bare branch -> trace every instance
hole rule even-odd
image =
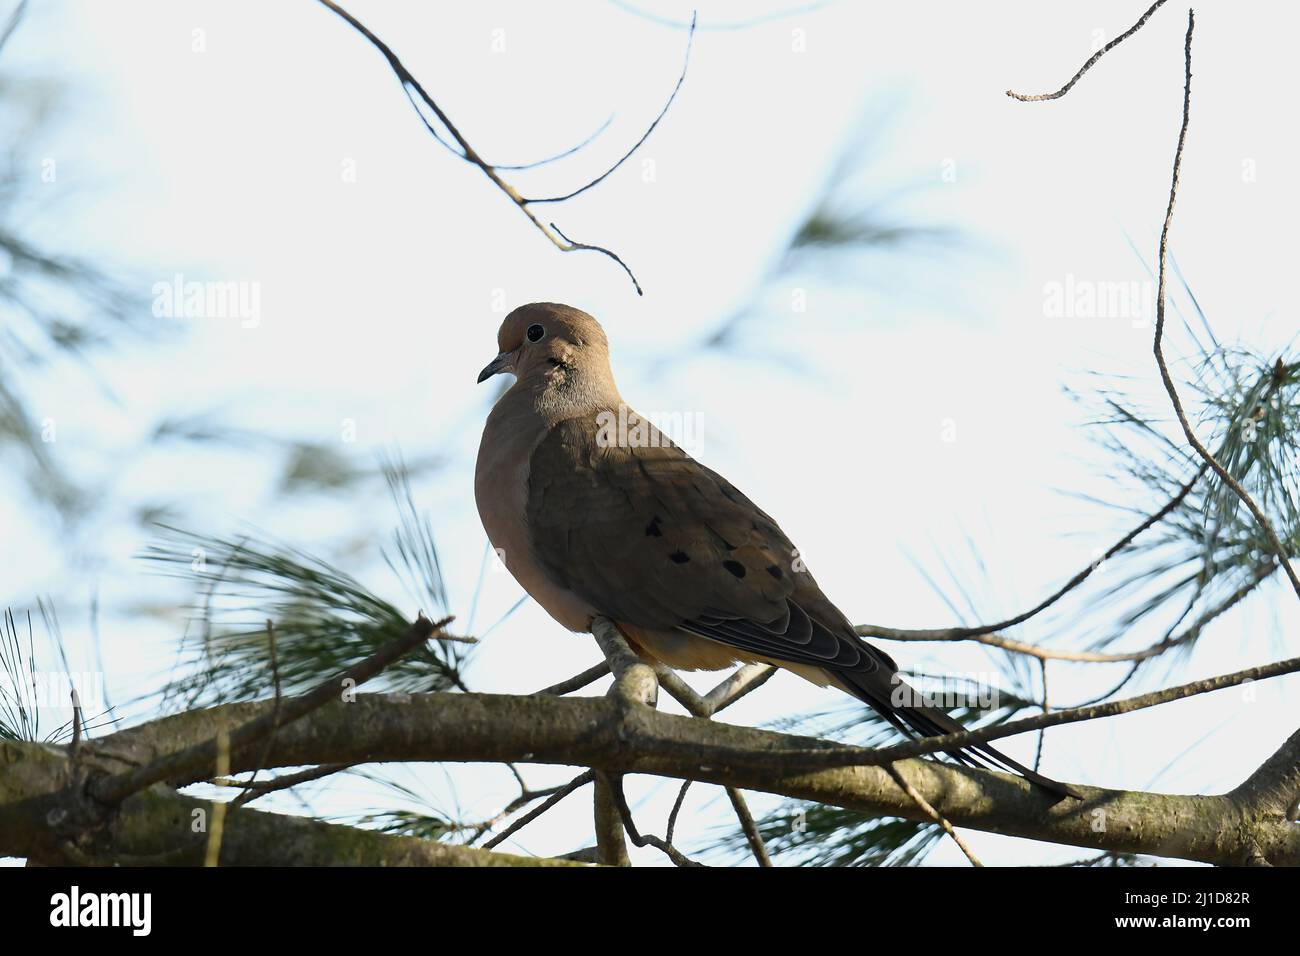
[[[769,664],[749,663],[739,668],[704,696],[703,700],[708,716],[712,716],[763,685],[776,674],[777,668]]]
[[[829,754],[825,750],[806,754],[811,766],[842,766],[854,764],[860,759],[863,764],[875,765],[892,760],[966,748],[972,745],[1043,728],[1121,715],[1245,683],[1300,671],[1300,657],[1285,660],[1181,685],[1118,701],[1107,702],[1086,707],[1055,711],[993,726],[927,738],[873,751],[855,758],[845,754]]]
[[[279,725],[279,716],[282,691],[277,648],[273,621],[268,618],[265,625],[267,639],[269,663],[271,669],[274,706],[272,713],[272,723],[267,742],[268,751]],[[245,791],[233,800],[235,805],[242,805],[253,799],[254,793],[253,787],[256,783],[259,770],[254,769]],[[218,770],[219,775],[224,772]]]
[[[586,771],[572,779],[569,783],[557,789],[541,804],[521,817],[500,833],[484,844],[486,849],[491,849],[499,845],[519,830],[542,815],[572,793],[596,778],[592,771]]]
[[[661,685],[695,717],[710,719],[713,712],[706,698],[701,698],[668,666],[660,664],[655,669]],[[725,787],[726,793],[732,805],[742,829],[758,864],[762,867],[772,867],[771,860],[742,793],[734,787]],[[726,691],[745,668],[740,668],[727,680],[716,687],[714,691]],[[670,820],[670,831],[685,794],[684,788]],[[761,667],[767,665],[746,665],[746,667]],[[671,844],[671,834],[665,840]],[[757,686],[751,682],[749,687]]]
[[[0,32],[0,50],[1,52],[6,44],[20,24],[25,14],[28,3],[28,0],[19,0],[4,28]]]
[[[941,827],[954,842],[973,866],[979,868],[984,866],[957,833],[950,822],[939,813],[898,771],[891,763],[884,768],[909,798],[913,800],[922,811]]]
[[[610,126],[614,118],[612,113],[594,132],[574,146],[569,148],[562,152],[543,159],[521,164],[510,164],[494,163],[494,168],[498,170],[517,171],[522,171],[540,168],[568,157],[577,153],[593,142]]]
[[[668,819],[665,835],[665,840],[670,843],[672,842],[675,829],[678,817],[683,806],[686,795],[694,781],[685,779],[681,786]]]
[[[1229,795],[1245,809],[1274,816],[1291,823],[1297,819],[1300,800],[1300,731],[1297,731],[1253,774]]]
[[[1001,637],[993,632],[1009,629],[1023,623],[1049,607],[1086,580],[1103,562],[1113,557],[1130,545],[1137,537],[1161,521],[1180,506],[1210,466],[1204,464],[1167,503],[1119,540],[1098,559],[1081,570],[1056,591],[1033,608],[997,623],[972,627],[960,627],[936,629],[898,629],[869,625],[860,625],[854,629],[861,636],[903,641],[950,641],[971,640],[1041,659],[1055,659],[1079,662],[1119,662],[1140,659],[1132,654],[1111,654],[1096,652],[1052,650]]]
[[[1163,383],[1188,442],[1225,485],[1232,490],[1252,514],[1290,581],[1296,594],[1300,598],[1300,579],[1289,561],[1288,553],[1266,515],[1245,489],[1223,466],[1197,437],[1188,420],[1174,382],[1169,372],[1162,347],[1166,305],[1167,248],[1179,182],[1181,165],[1190,115],[1191,79],[1191,49],[1194,26],[1194,12],[1189,10],[1187,31],[1185,38],[1185,79],[1182,120],[1174,157],[1169,198],[1159,244],[1158,258],[1159,262],[1156,323],[1153,350]]]
[[[1032,95],[1021,94],[1007,89],[1006,95],[1021,102],[1033,102],[1057,99],[1065,95],[1075,84],[1097,61],[1114,47],[1121,43],[1142,28],[1148,20],[1166,0],[1156,0],[1130,29],[1109,42],[1088,59],[1073,77],[1060,89],[1051,93]]]
[[[610,673],[610,667],[608,661],[603,661],[571,678],[536,692],[540,696],[563,696],[586,687],[595,681]]]
[[[1055,803],[1023,780],[1001,773],[902,758],[896,751],[846,747],[829,742],[627,707],[607,697],[546,697],[438,693],[414,695],[361,695],[353,703],[335,703],[281,729],[271,760],[277,767],[349,761],[528,762],[595,767],[614,773],[645,773],[711,783],[833,805],[865,813],[931,821],[883,768],[866,764],[889,762],[952,825],[1113,852],[1149,853],[1215,863],[1240,864],[1248,846],[1258,845],[1270,863],[1300,863],[1300,829],[1246,809],[1225,796],[1182,796],[1077,786],[1086,799]],[[0,849],[34,838],[29,814],[47,814],[50,802],[32,797],[47,791],[67,800],[63,757],[45,747],[0,743]],[[87,757],[104,763],[145,761],[158,749],[170,750],[182,741],[207,739],[217,723],[241,723],[270,711],[268,701],[180,714],[99,739]],[[232,771],[244,771],[261,754],[259,745],[232,752]],[[816,752],[835,758],[844,766],[809,770]],[[1105,810],[1106,828],[1097,828],[1095,810]],[[54,764],[24,768],[24,761]]]
[[[740,823],[744,834],[759,867],[773,867],[772,862],[757,826],[741,791],[733,787],[726,787],[725,790]]]
[[[563,241],[566,245],[560,246],[561,250],[566,252],[577,251],[593,251],[610,258],[622,268],[631,280],[638,295],[643,295],[643,290],[631,269],[619,256],[610,249],[596,245],[574,241],[564,234],[554,222],[550,222],[549,226]]]
[[[535,199],[525,198],[500,175],[500,171],[531,168],[563,158],[579,150],[603,131],[604,126],[584,142],[558,155],[535,163],[518,166],[492,164],[482,158],[432,97],[386,43],[334,0],[318,0],[321,4],[341,18],[378,50],[399,80],[405,94],[430,134],[454,155],[475,166],[503,193],[513,202],[535,227],[562,252],[591,251],[604,255],[618,264],[631,280],[638,295],[644,294],[634,273],[616,253],[602,246],[572,241],[552,222],[544,223],[530,208],[533,203],[558,203],[577,196],[599,184],[625,163],[642,145],[666,115],[684,81],[692,47],[694,29],[688,38],[686,59],[676,84],[663,109],[633,146],[607,170],[581,187],[563,196]],[[428,108],[451,140],[446,139],[421,108],[421,104]]]
[[[263,782],[234,783],[230,785],[242,787],[242,791],[231,803],[232,808],[239,807],[270,793],[285,790],[304,783],[321,779],[346,770],[355,765],[347,763],[334,763],[306,769],[297,773],[282,775]]]
[[[624,835],[624,822],[610,783],[606,775],[597,773],[595,777],[594,800],[595,831],[597,843],[596,860],[600,865],[626,867],[631,865]]]
[[[669,97],[661,111],[633,146],[619,159],[603,173],[579,188],[563,195],[554,197],[524,199],[524,203],[557,203],[572,199],[602,182],[626,162],[650,136],[670,109],[685,79],[690,60],[697,16],[693,13],[688,33],[687,46],[680,75]]]
[[[638,847],[651,846],[666,854],[674,864],[680,867],[702,867],[702,864],[687,857],[668,841],[653,835],[640,833],[633,818],[622,787],[621,775],[598,773],[598,779],[605,784],[605,790],[615,808],[629,839]]]

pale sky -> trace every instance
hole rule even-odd
[[[384,449],[446,458],[414,491],[432,515],[456,611],[467,613],[486,543],[472,500],[472,461],[493,386],[474,386],[505,311],[532,300],[568,301],[605,323],[622,394],[640,410],[685,416],[699,427],[692,451],[780,521],[827,592],[854,622],[921,628],[955,623],[908,556],[942,580],[945,559],[964,572],[989,618],[1031,607],[1128,528],[1115,515],[1066,494],[1119,495],[1063,387],[1088,388],[1090,372],[1139,376],[1137,390],[1165,412],[1152,357],[1150,316],[1054,316],[1047,305],[1051,284],[1148,282],[1165,205],[1181,103],[1186,8],[1168,5],[1057,102],[1021,105],[1002,92],[1052,90],[1141,13],[1142,2],[1101,2],[1072,10],[1038,3],[825,3],[737,31],[706,28],[791,3],[703,2],[689,72],[674,107],[635,158],[580,199],[539,210],[573,238],[614,248],[638,274],[645,297],[603,256],[558,253],[486,179],[430,139],[379,54],[334,16],[310,0],[262,2],[42,0],[3,53],[7,75],[58,78],[66,98],[57,122],[27,146],[33,180],[23,221],[44,245],[127,270],[142,297],[172,277],[256,283],[259,320],[157,318],[174,336],[168,345],[118,349],[94,363],[102,387],[79,367],[57,368],[33,390],[39,415],[60,423],[53,453],[114,503],[87,524],[67,530],[25,499],[3,502],[5,600],[21,608],[43,593],[57,600],[74,669],[89,669],[85,601],[98,584],[110,688],[120,700],[156,687],[172,664],[185,595],[134,559],[149,536],[126,520],[133,506],[160,498],[176,502],[193,528],[219,534],[254,525],[301,547],[388,535],[388,514],[342,499],[275,500],[281,459],[146,444],[159,418],[212,413],[228,424],[322,442],[367,468]],[[657,113],[680,71],[686,35],[607,2],[424,4],[353,0],[346,6],[393,47],[481,153],[495,162],[527,162],[568,148],[613,115],[611,126],[579,156],[510,179],[532,196],[568,191],[613,162]],[[1297,10],[1198,4],[1192,117],[1171,247],[1220,339],[1275,349],[1295,335],[1290,286],[1297,136],[1287,100]],[[1115,788],[1214,793],[1237,785],[1294,730],[1290,677],[1113,719],[1050,731],[1042,769],[1062,779]],[[898,223],[952,229],[960,239],[845,256],[828,268],[761,283],[850,143],[858,161],[836,201]],[[526,693],[581,671],[599,658],[591,638],[567,634],[531,602],[485,639],[467,676],[475,690]],[[1185,666],[1151,676],[1132,691],[1235,670],[1295,653],[1296,602],[1272,584],[1217,624]],[[507,845],[519,853],[562,854],[591,841],[590,796],[574,796]],[[835,694],[783,674],[726,714],[748,724],[834,703]],[[887,645],[904,667],[992,676],[993,663],[974,646]],[[464,815],[490,817],[515,791],[502,770],[455,768]],[[1082,853],[969,831],[971,848],[990,864],[1075,859]],[[1099,692],[1123,672],[1052,666],[1053,701],[1063,707]],[[744,329],[742,355],[692,350],[734,310],[757,299],[765,306]],[[645,830],[661,832],[677,786],[636,777],[629,792]],[[522,593],[506,573],[487,574],[475,628],[495,622]],[[687,801],[695,838],[728,819],[712,787]],[[366,804],[363,785],[346,782],[317,808],[337,814]],[[141,621],[129,612],[141,600],[176,602],[176,618]],[[442,800],[441,771],[396,774]],[[641,7],[689,20],[691,4],[645,0]],[[570,777],[566,768],[531,769],[537,786]],[[1008,753],[1032,758],[1034,738],[1005,740]],[[942,842],[929,862],[961,863],[957,848]],[[1171,329],[1170,358],[1188,355],[1187,339]],[[38,163],[53,159],[58,178],[43,183]],[[377,564],[348,569],[382,582]]]

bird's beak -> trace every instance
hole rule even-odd
[[[501,372],[509,370],[511,365],[512,353],[502,352],[480,372],[477,379],[477,383],[481,383],[493,376]]]

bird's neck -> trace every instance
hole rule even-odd
[[[624,402],[609,375],[603,376],[584,374],[582,369],[574,366],[559,366],[527,382],[516,383],[502,399],[502,403],[509,401],[517,408],[529,408],[548,429],[561,422],[577,417],[594,417],[602,411],[619,408]]]

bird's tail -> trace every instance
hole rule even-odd
[[[883,674],[878,670],[868,675],[841,671],[836,677],[849,692],[871,706],[895,727],[908,736],[934,737],[967,730],[961,724],[941,709],[921,703],[921,695],[894,675],[888,689],[883,692],[878,685]],[[1070,797],[1083,800],[1082,794],[1070,786],[1048,778],[1014,760],[987,744],[976,744],[961,750],[948,752],[951,757],[968,766],[983,766],[1003,769],[1019,775],[1035,785],[1059,798]]]

